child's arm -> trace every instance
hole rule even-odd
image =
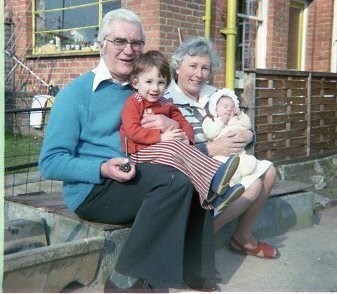
[[[180,127],[184,133],[185,133],[187,138],[190,143],[190,144],[194,144],[194,133],[193,128],[189,122],[187,120],[182,114],[180,110],[174,105],[172,105],[170,109],[170,118],[178,122]]]

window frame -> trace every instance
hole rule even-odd
[[[296,68],[293,68],[293,70],[304,70],[305,66],[306,43],[307,18],[307,1],[303,0],[291,0],[289,5],[289,9],[293,8],[298,9],[299,13],[298,22],[298,29],[297,33],[298,35],[296,46],[297,46],[296,55],[297,63]],[[290,69],[288,59],[287,61],[287,68]],[[288,46],[290,45],[289,38],[288,36]],[[290,49],[288,47],[288,53]],[[289,16],[290,14],[290,9],[289,11]],[[290,25],[290,20],[289,22],[289,27]]]
[[[95,53],[96,55],[99,51],[98,44],[94,44],[94,45],[85,49],[79,49],[75,47],[75,49],[69,49],[65,50],[61,47],[59,50],[56,45],[47,47],[50,44],[44,44],[45,48],[36,44],[36,38],[37,34],[42,33],[54,33],[76,31],[86,29],[99,28],[101,24],[103,16],[103,4],[106,3],[121,2],[118,0],[98,0],[91,3],[84,4],[80,4],[59,8],[41,10],[35,10],[36,6],[37,0],[32,0],[32,55],[35,56],[58,55],[67,55],[90,54]],[[91,6],[97,6],[98,10],[98,14],[97,25],[82,26],[63,29],[50,30],[47,28],[37,31],[36,28],[36,15],[44,13],[56,12],[61,11],[68,11],[72,9],[86,8]],[[52,48],[49,51],[48,48]],[[47,1],[49,0],[42,0]]]

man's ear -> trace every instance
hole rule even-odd
[[[104,49],[106,47],[107,41],[105,40],[101,41],[100,40],[99,45],[100,49]]]
[[[107,41],[105,40],[102,41],[100,41],[98,42],[99,46],[100,53],[101,55],[105,54],[105,51],[104,53]]]
[[[104,40],[103,43],[103,47],[101,48],[105,48],[107,43],[107,40]]]

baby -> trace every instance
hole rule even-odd
[[[239,101],[234,91],[224,88],[211,95],[209,102],[209,115],[206,116],[203,121],[203,131],[208,139],[212,140],[231,131],[251,129],[252,125],[249,116],[240,110],[239,105]],[[255,179],[261,176],[268,168],[272,163],[266,160],[257,160],[254,156],[247,154],[245,150],[242,150],[240,154],[240,163],[238,168],[231,180],[231,185],[239,183],[243,184],[247,188],[253,181]],[[213,156],[213,158],[224,163],[228,158],[227,156]]]

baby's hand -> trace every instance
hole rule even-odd
[[[234,115],[237,116],[241,114],[241,112],[240,107],[239,109],[238,107],[234,109]]]
[[[227,125],[228,122],[230,118],[229,116],[223,116],[219,118],[220,120],[223,124],[223,125]]]

